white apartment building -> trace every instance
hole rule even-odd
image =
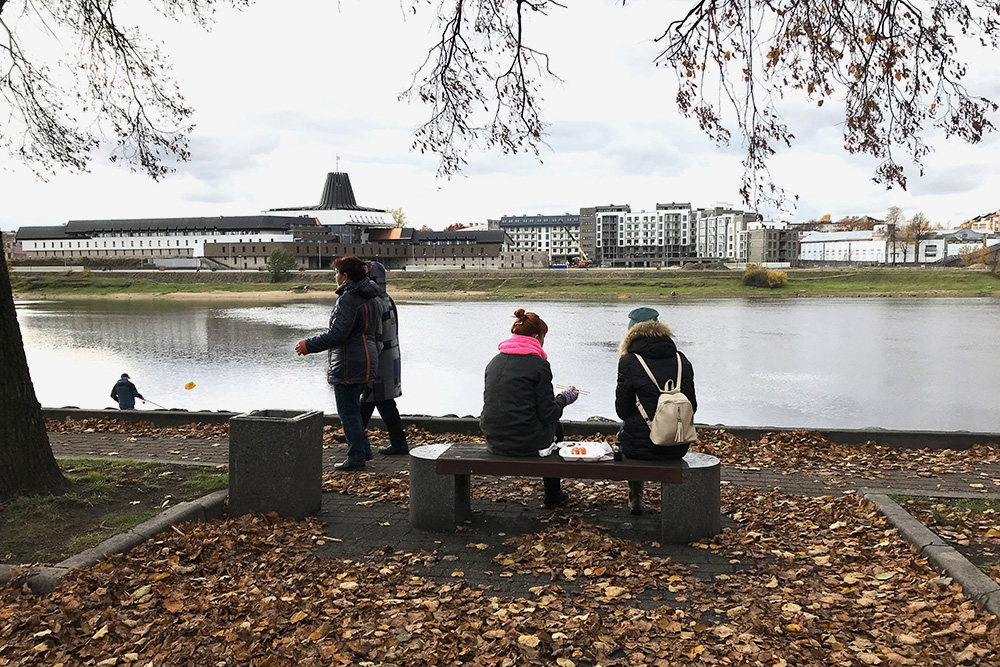
[[[663,266],[672,263],[681,263],[692,258],[692,241],[694,237],[692,209],[690,203],[672,203],[658,204],[653,211],[632,211],[630,206],[614,206],[602,207],[596,210],[596,246],[603,266]]]
[[[581,257],[581,252],[577,245],[580,232],[579,214],[566,213],[559,215],[501,216],[498,227],[507,234],[511,250],[515,252],[543,252],[548,254],[551,263],[559,263],[567,261],[571,257]]]
[[[709,259],[735,259],[746,256],[747,252],[745,247],[748,224],[757,220],[759,215],[725,207],[718,206],[711,209],[698,209],[696,213],[695,228],[695,250],[697,257]]]

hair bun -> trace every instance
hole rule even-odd
[[[526,311],[522,308],[518,308],[514,313],[514,317],[519,321],[524,321],[526,318]]]

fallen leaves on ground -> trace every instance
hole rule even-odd
[[[464,577],[423,577],[420,567],[426,555],[380,550],[364,560],[316,558],[312,546],[326,537],[318,523],[258,517],[183,526],[91,568],[71,572],[50,596],[35,597],[24,586],[23,576],[0,589],[0,664],[167,664],[328,665],[545,665],[666,666],[693,662],[736,666],[777,665],[986,665],[1000,661],[1000,625],[913,553],[869,503],[854,496],[807,498],[741,488],[725,489],[725,511],[741,523],[702,546],[723,557],[757,560],[757,565],[714,578],[698,577],[672,560],[651,555],[634,543],[608,536],[601,528],[576,518],[554,521],[546,531],[511,537],[493,563],[511,571],[536,573],[538,583],[519,595],[501,595],[471,586]],[[683,606],[637,604],[637,595],[683,586]]]
[[[1000,446],[996,443],[982,443],[965,450],[937,449],[909,449],[880,445],[873,441],[849,445],[833,443],[819,432],[799,430],[765,433],[757,440],[752,440],[721,430],[701,429],[692,449],[719,457],[725,465],[779,469],[788,471],[840,477],[847,476],[873,477],[890,470],[906,471],[919,476],[928,476],[959,472],[976,475],[983,464],[1000,464]]]
[[[978,474],[983,465],[1000,465],[1000,443],[982,443],[965,450],[908,449],[879,445],[874,441],[853,445],[836,444],[817,431],[797,430],[765,433],[756,441],[721,430],[702,429],[690,449],[718,456],[726,466],[749,468],[768,468],[840,478],[847,476],[874,477],[887,471],[905,471],[916,476],[933,476],[952,473]],[[46,420],[46,428],[51,432],[74,433],[108,432],[155,438],[191,438],[218,439],[228,437],[228,424],[192,424],[173,426],[158,426],[148,422],[125,422],[107,418],[92,418],[77,420],[67,418],[63,420]],[[479,433],[433,433],[410,425],[406,430],[408,445],[413,447],[425,444],[453,442],[485,443]],[[334,436],[343,431],[328,425],[324,427],[324,445],[343,446]],[[585,437],[566,435],[575,440],[614,442],[614,435],[598,434]],[[369,437],[374,441],[385,441],[385,431],[372,430]]]
[[[215,440],[228,437],[229,431],[229,422],[218,424],[195,423],[165,426],[145,421],[133,422],[121,421],[109,418],[95,418],[73,419],[68,417],[63,420],[45,419],[46,431],[60,433],[114,433],[127,434],[136,437],[188,439],[186,438]]]
[[[110,418],[86,418],[77,420],[68,417],[63,420],[45,419],[47,431],[58,433],[112,433],[127,434],[134,437],[142,437],[160,439],[195,439],[218,440],[229,437],[229,422],[215,424],[197,423],[174,425],[160,425],[147,421],[128,422]],[[333,437],[337,433],[342,433],[342,430],[329,425],[324,425],[324,445],[331,445],[339,442]]]

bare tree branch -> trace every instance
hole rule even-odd
[[[188,159],[187,136],[191,129],[188,120],[192,112],[169,75],[170,67],[155,45],[148,42],[135,27],[125,28],[118,22],[115,11],[119,0],[0,0],[0,110],[7,111],[0,147],[43,179],[61,169],[84,171],[105,139],[114,144],[109,157],[157,179],[172,170],[171,161]],[[190,20],[205,28],[218,5],[245,7],[250,0],[148,0],[151,6],[170,19]],[[40,24],[43,32],[28,42],[17,31],[31,28],[31,24]],[[21,17],[30,17],[32,21],[18,22]]]
[[[709,87],[704,75],[693,77],[695,69],[711,67],[723,88],[741,84],[745,95],[728,97],[746,152],[743,196],[748,202],[780,204],[785,197],[766,172],[766,163],[778,143],[790,145],[794,135],[779,120],[777,102],[787,92],[798,91],[821,106],[825,101],[839,99],[845,105],[844,134],[846,151],[867,153],[881,160],[873,180],[906,188],[906,175],[894,151],[901,148],[922,174],[922,160],[930,150],[922,137],[933,126],[973,144],[995,128],[987,116],[998,108],[994,101],[971,95],[961,83],[967,68],[958,58],[955,36],[977,36],[983,45],[996,50],[1000,7],[985,0],[935,0],[925,3],[891,0],[701,0],[684,17],[670,23],[659,39],[665,44],[656,62],[675,69],[679,83],[678,103],[683,114],[696,116],[707,134],[718,140],[725,136],[722,105],[704,99]],[[742,68],[743,79],[733,75],[736,66]],[[713,113],[701,112],[702,105],[710,106]],[[729,26],[735,33],[722,33]]]
[[[565,7],[555,0],[460,0],[456,2],[441,2],[438,7],[438,22],[441,28],[440,37],[414,75],[411,87],[399,95],[401,99],[417,99],[431,106],[430,119],[416,130],[413,148],[422,152],[434,152],[440,156],[438,175],[450,176],[462,171],[469,151],[498,148],[505,153],[528,151],[538,156],[546,127],[540,116],[540,79],[558,80],[549,68],[549,56],[525,43],[526,12],[545,14],[553,7]]]
[[[655,40],[663,46],[654,64],[672,68],[678,77],[677,106],[683,114],[696,119],[701,129],[716,142],[728,143],[736,134],[745,148],[742,196],[750,205],[786,205],[788,198],[767,169],[777,148],[791,146],[795,136],[782,119],[779,106],[787,94],[798,94],[820,106],[833,101],[844,105],[844,145],[847,152],[869,154],[878,160],[874,181],[905,188],[908,180],[897,153],[904,155],[922,174],[923,160],[930,150],[923,137],[934,127],[973,144],[995,128],[988,116],[998,109],[993,101],[971,94],[962,83],[967,71],[954,40],[973,37],[990,50],[998,48],[1000,6],[993,0],[696,0],[684,15],[671,22]],[[442,35],[402,96],[431,104],[431,118],[416,131],[414,148],[440,154],[439,174],[450,175],[462,169],[469,149],[499,146],[504,152],[531,151],[537,155],[545,129],[540,110],[540,82],[553,76],[547,55],[525,44],[525,30],[532,12],[544,13],[560,3],[543,0],[451,0],[437,4]]]

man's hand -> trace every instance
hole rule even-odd
[[[295,350],[298,355],[306,355],[309,353],[306,346],[306,342],[304,339],[295,344]]]

